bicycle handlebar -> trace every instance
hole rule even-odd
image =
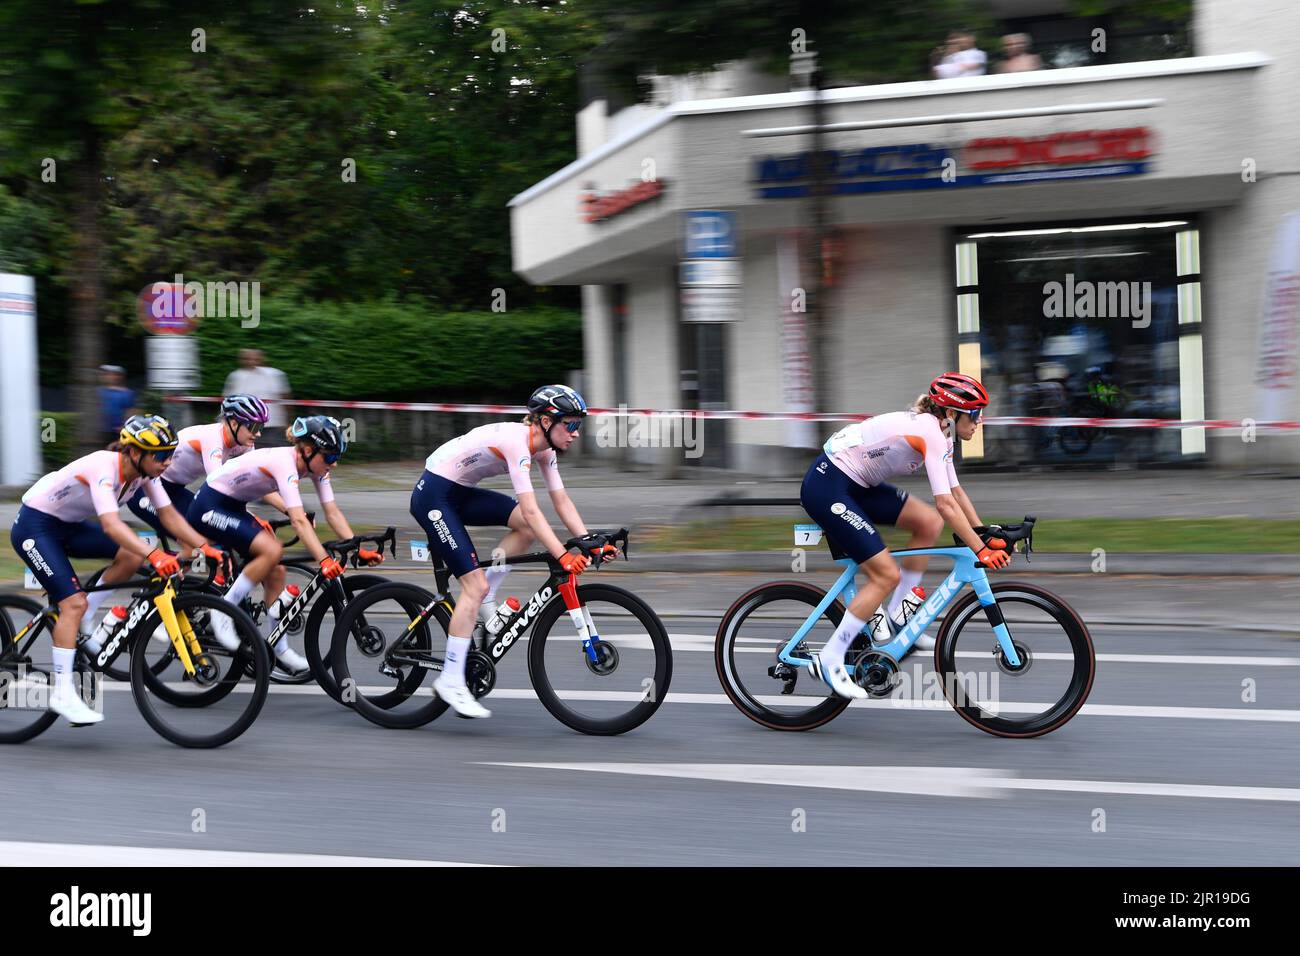
[[[1005,550],[1015,553],[1016,542],[1024,542],[1020,550],[1029,562],[1029,555],[1032,551],[1032,535],[1037,516],[1027,515],[1021,523],[1013,525],[998,525],[978,526],[973,529],[987,546],[992,539],[1001,539],[1006,545]],[[954,533],[953,538],[955,545],[962,547],[967,545]]]
[[[375,550],[382,554],[386,543],[389,547],[390,554],[396,558],[396,527],[389,526],[383,534],[367,534],[357,535],[349,539],[332,541],[321,544],[323,548],[335,556],[342,563],[348,563],[354,568],[360,567],[360,560],[357,554],[366,544],[373,544]]]
[[[592,567],[597,569],[604,563],[615,558],[611,555],[605,555],[602,550],[606,544],[613,544],[627,560],[629,529],[625,527],[615,530],[608,529],[589,533],[585,536],[573,537],[565,542],[566,550],[570,548],[579,548],[592,556]],[[503,563],[509,565],[536,563],[546,563],[553,573],[560,574],[565,573],[558,560],[547,552],[535,552],[506,558]]]

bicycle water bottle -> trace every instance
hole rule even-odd
[[[301,594],[301,589],[296,585],[290,583],[267,609],[267,614],[271,619],[278,620],[282,614]]]
[[[127,608],[122,606],[112,606],[100,623],[86,640],[86,647],[92,654],[98,654],[103,647],[123,624],[127,617]]]
[[[503,628],[507,620],[520,610],[522,604],[513,596],[507,598],[502,606],[498,608],[487,622],[485,626],[488,634],[494,636]]]
[[[923,587],[915,586],[903,599],[892,618],[895,624],[900,628],[904,626],[909,618],[915,614],[925,601],[926,593]]]

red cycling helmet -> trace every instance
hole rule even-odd
[[[987,391],[976,378],[957,372],[948,372],[939,376],[932,381],[929,387],[929,394],[935,403],[941,407],[950,408],[967,411],[985,407],[990,403]]]

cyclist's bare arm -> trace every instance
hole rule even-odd
[[[115,543],[131,552],[138,554],[142,558],[146,558],[153,549],[129,527],[125,523],[116,511],[102,513],[97,516],[103,530]]]
[[[559,489],[550,492],[552,502],[559,518],[571,535],[578,537],[585,537],[588,533],[585,525],[572,501],[565,490]]]
[[[289,515],[289,510],[284,501],[283,497],[277,492],[273,492],[263,497],[262,501],[274,508],[283,514]]]
[[[972,502],[969,497],[959,485],[954,485],[951,490],[953,496],[957,503],[961,508],[971,526],[982,526],[984,523],[979,517]]]
[[[555,534],[537,503],[535,493],[529,492],[519,492],[517,497],[522,517],[538,542],[554,557],[559,558],[566,553],[566,549]]]
[[[304,509],[300,506],[293,506],[288,509],[288,514],[296,534],[313,558],[319,562],[329,556],[321,544]],[[349,528],[348,533],[339,535],[340,539],[352,536]]]
[[[973,550],[978,553],[985,547],[984,542],[973,529],[972,525],[954,495],[950,493],[935,495],[935,504],[938,511],[956,535]]]
[[[324,514],[329,525],[339,539],[350,539],[355,535],[337,503],[333,500],[322,503]]]

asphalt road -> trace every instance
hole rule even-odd
[[[1296,865],[1300,852],[1286,836],[1299,826],[1300,642],[1283,628],[1296,605],[1295,580],[1045,576],[1038,578],[1089,616],[1165,624],[1096,624],[1097,676],[1088,705],[1069,725],[1043,738],[1007,741],[980,733],[946,707],[880,701],[854,706],[822,729],[802,734],[771,732],[748,720],[720,693],[711,642],[721,612],[761,576],[733,574],[679,576],[621,572],[618,580],[658,607],[673,638],[675,673],[665,704],[646,725],[620,738],[584,737],[556,722],[530,694],[523,647],[506,658],[486,722],[444,717],[416,731],[388,730],[371,725],[310,688],[275,689],[254,727],[234,743],[213,751],[179,750],[154,734],[135,711],[125,689],[108,693],[105,723],[88,729],[57,725],[37,740],[5,749],[0,786],[0,863],[159,862],[205,865],[254,862],[429,861],[476,864]],[[531,593],[522,574],[511,583],[512,593]]]

